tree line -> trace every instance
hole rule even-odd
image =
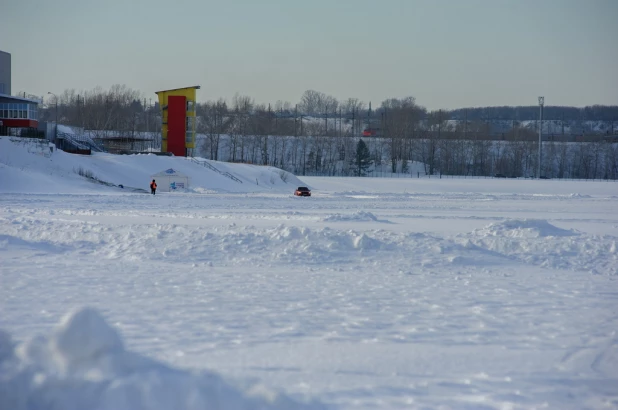
[[[492,107],[462,108],[449,111],[451,118],[458,120],[497,120],[518,121],[533,120],[538,118],[540,106],[496,106]],[[618,106],[593,105],[584,107],[554,106],[544,106],[543,111],[543,115],[545,120],[578,121],[614,121],[618,122]]]
[[[536,166],[538,147],[538,132],[514,120],[507,131],[496,137],[487,118],[511,119],[538,118],[538,107],[492,107],[456,110],[428,110],[417,103],[414,97],[391,98],[374,107],[356,98],[349,98],[342,101],[321,92],[308,89],[297,103],[278,101],[273,104],[258,103],[249,96],[236,95],[230,102],[222,99],[197,104],[196,112],[197,120],[198,146],[192,154],[215,160],[272,165],[299,174],[341,175],[367,173],[378,169],[398,173],[407,173],[411,163],[422,163],[426,174],[485,175],[533,176]],[[125,86],[118,85],[106,90],[100,88],[78,93],[74,90],[67,90],[58,96],[58,122],[101,133],[112,132],[130,137],[139,132],[149,131],[158,135],[161,125],[161,114],[157,103],[141,97],[140,93]],[[601,139],[593,141],[576,143],[555,141],[543,143],[548,153],[543,162],[547,176],[582,178],[616,178],[616,144]],[[582,109],[571,107],[545,107],[546,118],[555,110],[559,113],[588,118],[610,118],[618,108],[594,106]],[[52,99],[50,104],[41,108],[41,119],[54,121],[56,105]],[[360,151],[369,156],[359,172],[358,155]],[[363,142],[367,148],[359,151],[358,143],[364,131]],[[160,139],[154,138],[151,149],[160,148]]]
[[[358,127],[379,123],[383,116],[388,116],[389,110],[395,117],[399,114],[391,111],[407,109],[415,112],[409,117],[414,121],[421,120],[431,121],[431,117],[440,111],[440,117],[446,120],[487,122],[492,121],[524,121],[537,120],[539,116],[539,106],[505,106],[464,108],[452,110],[438,110],[430,111],[418,104],[413,97],[387,99],[377,106],[373,107],[357,98],[349,98],[342,100],[315,90],[306,90],[296,104],[285,101],[278,101],[273,104],[256,103],[251,97],[237,95],[229,102],[223,99],[198,104],[198,110],[205,115],[220,115],[229,118],[240,113],[247,116],[262,117],[262,122],[269,117],[280,119],[282,134],[290,129],[284,126],[286,118],[325,118],[331,120],[342,118],[349,121],[355,120]],[[92,130],[137,131],[157,130],[160,122],[160,113],[156,99],[143,97],[141,93],[124,85],[113,85],[108,91],[99,87],[89,90],[78,92],[73,89],[66,90],[57,96],[51,96],[40,108],[40,119],[44,121],[54,121],[57,107],[59,122]],[[544,106],[544,120],[618,122],[618,106],[595,105],[583,107]],[[363,130],[353,128],[352,132],[359,133]],[[159,124],[154,120],[159,118]],[[212,119],[204,118],[206,122]]]

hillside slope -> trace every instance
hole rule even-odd
[[[200,193],[207,192],[292,192],[296,186],[303,185],[301,181],[293,175],[274,167],[227,163],[199,159],[216,168],[217,172],[183,157],[169,157],[152,155],[117,155],[98,153],[88,156],[69,154],[55,148],[51,150],[47,141],[9,137],[0,137],[0,192],[25,193],[78,193],[117,190],[121,188],[97,183],[95,179],[111,185],[123,185],[128,191],[132,188],[147,189],[152,175],[170,168],[190,177],[189,191]],[[236,180],[224,175],[230,173]],[[89,174],[92,178],[83,177]]]

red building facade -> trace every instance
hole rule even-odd
[[[157,93],[162,113],[162,123],[161,127],[162,141],[162,152],[169,152],[176,156],[191,156],[196,143],[195,124],[196,115],[195,111],[196,105],[196,90],[200,88],[199,86],[188,87],[155,92]]]

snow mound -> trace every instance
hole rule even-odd
[[[233,386],[214,373],[193,373],[172,368],[124,349],[122,341],[116,330],[109,326],[98,312],[88,307],[68,314],[49,338],[39,337],[24,343],[15,348],[8,333],[0,330],[0,408],[16,410],[27,409],[61,409],[68,410],[97,409],[101,410],[166,409],[324,409],[320,403],[301,403],[256,385],[241,388]]]
[[[270,260],[280,260],[301,261],[305,263],[326,262],[331,262],[349,259],[352,253],[359,251],[394,251],[398,248],[397,244],[385,237],[380,237],[375,233],[359,233],[352,231],[340,231],[327,228],[313,230],[309,228],[291,227],[282,225],[266,232],[269,237],[268,248],[273,252]],[[247,252],[254,252],[248,248]]]
[[[508,220],[491,224],[481,229],[476,231],[477,235],[483,236],[522,238],[532,238],[555,237],[575,236],[579,234],[573,230],[567,230],[556,227],[545,220],[533,220],[525,219],[523,220]]]
[[[587,235],[574,230],[567,230],[559,228],[543,220],[508,220],[498,223],[494,223],[463,236],[463,244],[496,254],[494,255],[518,260],[524,263],[554,269],[584,271],[596,274],[618,275],[618,254],[616,250],[617,237],[605,235]]]
[[[350,221],[376,221],[379,219],[375,215],[370,212],[363,211],[359,211],[352,214],[337,214],[326,216],[321,220],[325,222]]]
[[[94,310],[86,308],[78,311],[71,315],[66,316],[57,329],[55,336],[50,340],[53,350],[58,353],[57,357],[61,359],[64,365],[70,366],[76,363],[87,363],[89,358],[94,357],[98,357],[107,353],[116,351],[121,352],[123,349],[123,344],[117,332],[105,323],[104,319]]]

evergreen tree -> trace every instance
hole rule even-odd
[[[356,176],[366,176],[367,170],[371,165],[372,163],[371,157],[369,149],[364,141],[360,139],[357,144],[356,153],[354,160],[353,167],[355,177]]]

